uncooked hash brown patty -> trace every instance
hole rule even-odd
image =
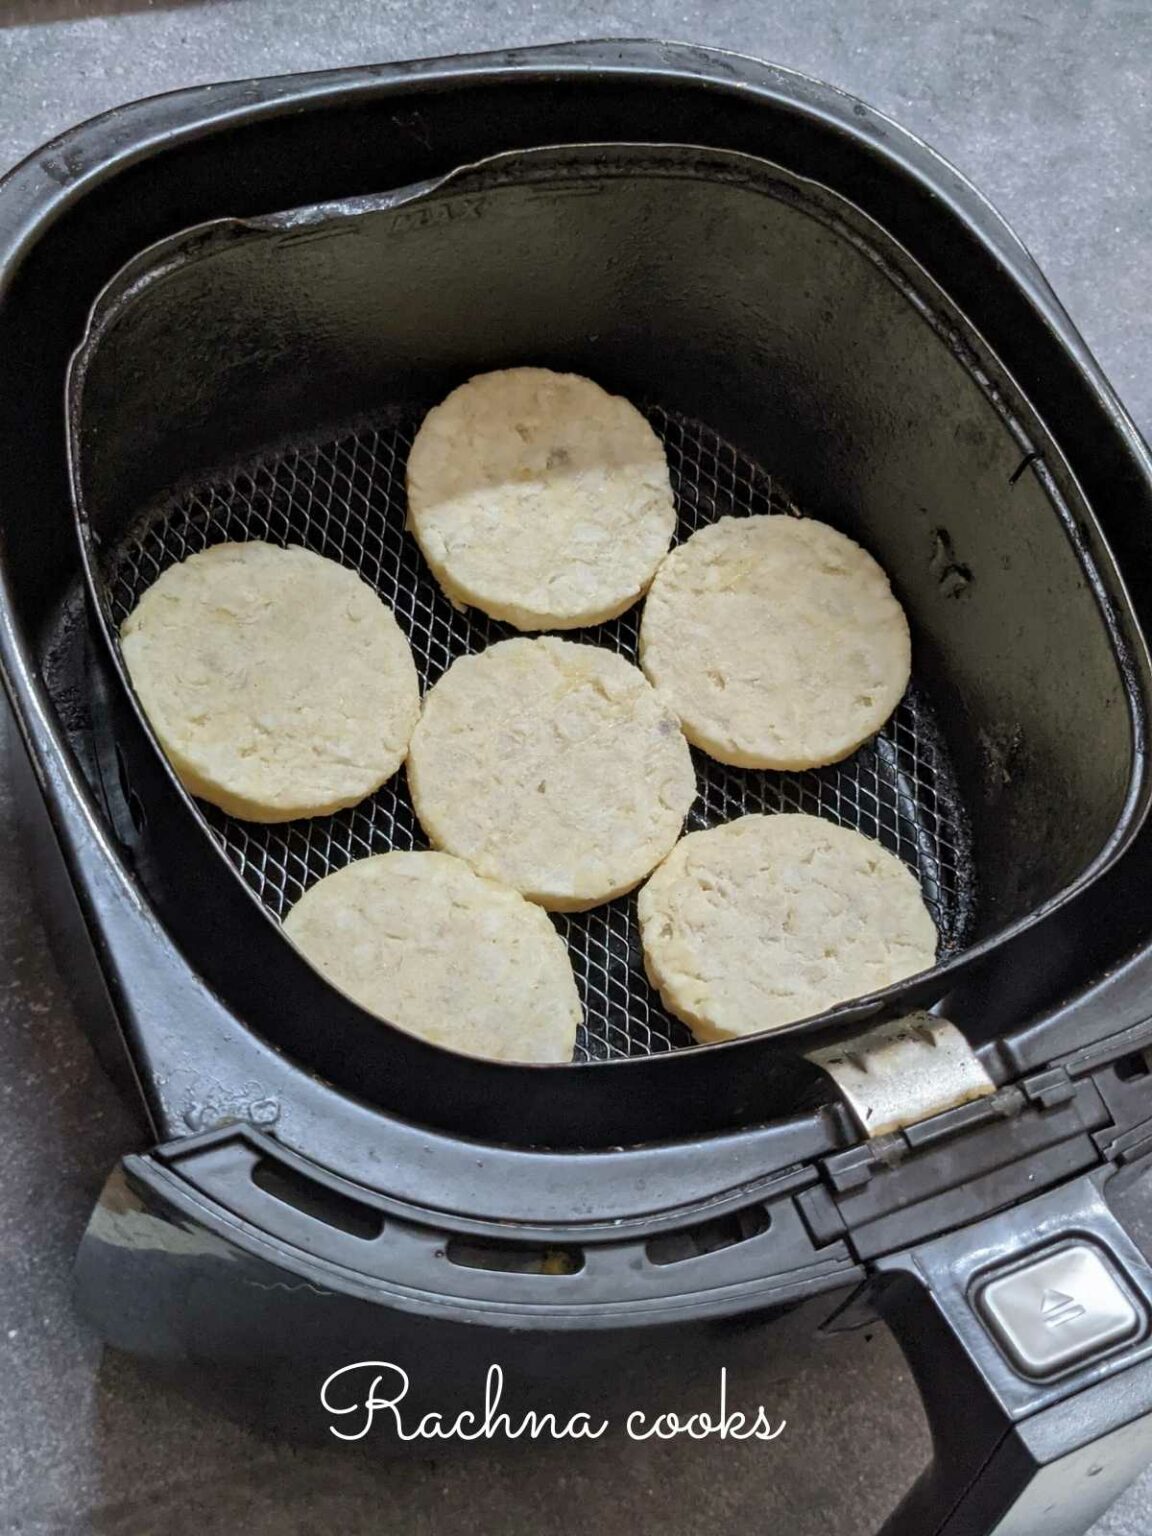
[[[882,569],[861,546],[821,522],[781,514],[720,518],[674,549],[661,566],[647,596],[640,631],[640,666],[677,715],[689,740],[717,760],[741,767],[795,771],[842,760],[884,725],[910,681],[910,645],[907,621]]]
[[[460,860],[437,852],[393,852],[357,861],[313,885],[288,913],[283,928],[296,947],[330,982],[371,1013],[436,1044],[474,1056],[521,1062],[568,1062],[572,1057],[581,1008],[567,949],[546,913],[508,888],[481,877]]]
[[[457,660],[429,692],[411,744],[407,769],[412,799],[421,824],[434,845],[467,860],[478,871],[555,910],[583,910],[631,890],[673,848],[696,792],[691,754],[677,722],[638,669],[612,651],[553,637],[511,639]]]
[[[419,713],[419,684],[410,648],[391,611],[355,572],[306,549],[255,542],[217,544],[169,568],[147,590],[121,626],[121,653],[138,698],[174,770],[191,793],[244,820],[272,823],[322,815],[356,804],[381,786],[401,766]]]
[[[863,834],[804,814],[750,815],[683,838],[638,894],[638,908],[646,967],[668,1010],[689,1025],[698,1041],[717,1041],[780,1028],[929,969],[935,962],[938,936],[914,875],[897,857]]]
[[[449,597],[527,632],[598,624],[620,614],[644,594],[674,535],[676,514],[665,453],[655,432],[634,405],[581,376],[538,368],[517,368],[476,375],[427,414],[412,445],[407,465],[408,524],[437,580]]]

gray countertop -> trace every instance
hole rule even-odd
[[[748,1387],[790,1422],[786,1435],[768,1447],[639,1446],[623,1440],[590,1448],[516,1451],[483,1459],[392,1464],[276,1446],[162,1389],[127,1359],[106,1353],[71,1313],[67,1283],[71,1256],[105,1173],[140,1134],[91,1058],[29,906],[11,797],[0,783],[0,1532],[157,1533],[455,1532],[528,1533],[589,1528],[680,1536],[701,1531],[867,1536],[927,1456],[926,1434],[896,1348],[881,1330],[828,1351],[769,1335]],[[455,6],[403,0],[0,0],[0,171],[64,127],[131,98],[205,81],[578,37],[659,35],[750,52],[838,84],[893,115],[944,153],[997,203],[1033,251],[1145,433],[1152,429],[1152,211],[1148,181],[1152,126],[1152,9],[1145,0],[955,0],[953,4],[906,0],[467,0]],[[1132,1490],[1098,1526],[1099,1536],[1137,1536],[1152,1529],[1152,1479]]]

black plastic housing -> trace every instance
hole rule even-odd
[[[584,46],[449,65],[408,66],[190,93],[114,114],[35,156],[3,189],[4,277],[0,337],[13,366],[0,378],[0,424],[12,449],[0,464],[0,512],[5,528],[5,675],[32,760],[82,898],[94,879],[140,910],[132,856],[112,833],[130,831],[128,810],[102,799],[87,720],[88,670],[63,453],[62,378],[95,296],[123,262],[152,241],[222,212],[246,218],[303,203],[358,196],[440,175],[483,154],[562,140],[666,141],[671,120],[684,140],[770,158],[794,176],[848,187],[936,288],[947,292],[991,351],[1011,360],[1035,416],[1053,433],[1123,566],[1146,544],[1150,487],[1145,451],[1033,264],[984,202],[923,146],[857,102],[767,66],[657,44]],[[536,1075],[549,1084],[511,1116],[483,1111],[493,1097],[477,1065],[432,1053],[442,1090],[433,1104],[417,1090],[427,1071],[392,1073],[374,1083],[348,1059],[358,1094],[390,1103],[396,1113],[476,1135],[597,1145],[664,1138],[767,1119],[792,1105],[813,1074],[782,1059],[780,1042],[756,1040],[729,1047]],[[1059,914],[987,965],[976,964],[945,1004],[973,1039],[991,1044],[1046,1013],[1100,965],[1143,943],[1140,913],[1098,881],[1099,905],[1055,930]],[[262,1060],[289,1101],[314,1084],[238,1024],[228,1032],[238,1053],[232,1070],[212,1051],[215,1075],[242,1082]],[[120,1007],[133,1032],[133,1055],[166,1054],[154,1019],[135,1017],[128,976]],[[186,1129],[183,1103],[146,1073],[145,1091],[166,1132]],[[1041,472],[1075,491],[1062,462],[1023,463],[1005,466],[1017,493]],[[174,991],[197,996],[196,972],[170,953]],[[179,1052],[190,1061],[203,1053],[194,1033],[185,1031]],[[1143,663],[1139,636],[1122,636],[1138,673]]]
[[[936,1004],[972,960],[1082,891],[1128,844],[1144,812],[1145,671],[1142,641],[1094,516],[1052,438],[1011,375],[940,286],[855,202],[867,202],[851,179],[835,188],[745,155],[675,145],[594,145],[509,154],[417,187],[242,223],[219,221],[157,244],[128,265],[103,292],[72,370],[70,402],[74,480],[93,601],[114,666],[120,660],[104,581],[144,508],[182,483],[195,486],[281,442],[313,442],[344,422],[417,409],[474,371],[528,361],[589,373],[611,387],[707,423],[783,483],[793,500],[863,542],[889,572],[913,625],[916,677],[935,707],[974,827],[973,848],[948,875],[974,913],[967,954],[949,955],[933,973],[756,1043],[773,1055],[869,1016]],[[177,784],[160,791],[137,716],[116,706],[116,741],[139,793],[138,870],[152,900],[199,970],[264,1033],[335,1079],[367,1085],[420,1070],[416,1060],[339,995],[316,988],[303,962],[230,892],[190,900],[189,876],[207,861],[190,825],[195,813]],[[493,1094],[530,1095],[545,1115],[555,1071],[476,1069]],[[603,1070],[585,1074],[585,1100],[607,1091]],[[744,1041],[729,1054],[732,1073],[750,1053]],[[237,879],[220,857],[220,882]]]
[[[1012,1508],[1080,1532],[1147,1456],[1152,1399],[1144,1333],[1133,1358],[1109,1356],[1039,1397],[1005,1392],[1002,1363],[947,1277],[978,1248],[992,1265],[1079,1230],[1097,1233],[1148,1296],[1152,1227],[1148,1217],[1152,835],[1142,827],[1123,857],[1075,899],[974,966],[944,1005],[968,1030],[1002,1089],[991,1101],[864,1146],[834,1106],[805,1104],[771,1052],[716,1050],[611,1066],[594,1096],[574,1070],[546,1116],[495,1117],[479,1136],[474,1090],[441,1061],[439,1123],[419,1123],[404,1081],[386,1081],[391,1113],[318,1078],[272,1047],[208,987],[158,918],[134,864],[131,806],[115,799],[116,770],[92,735],[92,660],[65,465],[64,373],[100,287],[147,245],[194,224],[402,187],[492,153],[562,141],[686,142],[754,155],[821,182],[852,181],[871,214],[960,308],[1054,436],[1129,586],[1138,627],[1152,628],[1152,471],[1147,450],[1027,254],[977,192],[903,130],[842,93],[750,60],[661,44],[584,45],[205,88],[122,109],[41,150],[0,185],[0,663],[10,711],[14,779],[55,944],[101,1053],[146,1110],[142,1147],[108,1183],[77,1264],[81,1305],[106,1338],[152,1358],[290,1383],[296,1362],[344,1364],[369,1339],[423,1369],[441,1407],[461,1398],[460,1372],[503,1352],[539,1383],[628,1354],[639,1378],[735,1338],[743,1327],[823,1292],[825,1318],[839,1294],[880,1272],[878,1306],[900,1334],[928,1399],[939,1456],[932,1474],[887,1528],[890,1536],[984,1536]],[[595,1261],[454,1263],[451,1287],[442,1280],[452,1239],[481,1249],[596,1250]],[[546,1123],[583,1147],[531,1148]],[[1035,466],[1022,451],[1016,482],[1062,465]],[[838,1319],[874,1315],[863,1296]],[[618,1145],[625,1124],[641,1145]]]
[[[222,212],[241,217],[413,183],[489,153],[561,140],[666,141],[672,120],[679,138],[771,159],[795,176],[854,185],[872,215],[964,312],[992,352],[1010,358],[1035,412],[1054,433],[1123,570],[1140,571],[1147,562],[1152,499],[1146,451],[1026,253],[974,191],[911,137],[849,98],[765,65],[654,44],[608,45],[222,87],[127,108],[42,151],[7,180],[0,198],[0,341],[11,364],[0,378],[0,507],[5,595],[0,645],[28,773],[78,904],[70,968],[92,967],[77,946],[85,928],[98,943],[89,992],[128,1033],[129,1056],[162,1136],[180,1136],[233,1117],[275,1124],[279,1135],[321,1164],[375,1181],[379,1164],[363,1151],[364,1132],[397,1148],[389,1178],[418,1184],[435,1147],[433,1185],[464,1199],[463,1170],[475,1161],[459,1134],[610,1146],[622,1139],[667,1140],[756,1123],[749,1133],[696,1144],[688,1161],[705,1180],[816,1154],[842,1134],[831,1121],[801,1110],[776,1127],[771,1118],[796,1103],[797,1083],[769,1041],[728,1048],[611,1065],[591,1095],[582,1069],[559,1071],[554,1102],[485,1118],[472,1064],[455,1080],[451,1058],[439,1058],[438,1129],[405,1126],[405,1118],[431,1118],[415,1072],[347,1093],[332,1089],[263,1044],[196,976],[142,899],[126,838],[131,819],[101,798],[88,712],[89,676],[64,454],[63,376],[95,296],[121,265],[150,242]],[[989,1047],[996,1075],[1026,1068],[1138,1017],[1147,925],[1138,892],[1148,863],[1143,836],[1112,874],[989,963],[975,966],[945,1007]],[[524,1159],[492,1149],[504,1172],[493,1208],[572,1203],[582,1158]],[[359,1097],[384,1093],[398,1118],[375,1114]],[[654,1166],[687,1165],[672,1154]],[[1025,464],[1016,488],[1038,471]]]

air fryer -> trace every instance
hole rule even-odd
[[[1028,256],[978,194],[907,133],[840,93],[756,62],[660,44],[590,44],[197,90],[119,110],[38,153],[0,187],[0,347],[22,365],[0,377],[3,663],[47,916],[97,1044],[147,1115],[141,1143],[112,1174],[77,1259],[79,1304],[110,1342],[205,1377],[237,1377],[252,1361],[318,1424],[317,1384],[363,1346],[403,1365],[441,1409],[492,1359],[553,1407],[598,1368],[632,1383],[713,1349],[738,1318],[758,1335],[796,1306],[824,1333],[887,1318],[921,1385],[937,1452],[886,1529],[893,1533],[1083,1530],[1152,1453],[1152,1277],[1144,1174],[1149,1143],[1145,749],[1152,476],[1145,448]],[[135,703],[116,648],[116,625],[163,566],[221,537],[305,543],[357,567],[395,608],[429,684],[455,655],[504,631],[443,601],[403,532],[403,458],[422,410],[471,371],[523,362],[578,369],[641,403],[668,447],[683,535],[725,511],[799,510],[861,540],[889,572],[913,626],[913,688],[886,730],[849,762],[804,775],[750,774],[701,761],[696,826],[750,810],[807,809],[876,835],[914,868],[942,933],[941,963],[926,975],[775,1034],[697,1047],[646,987],[628,900],[565,919],[587,1022],[574,1065],[533,1069],[461,1058],[371,1019],[324,983],[283,940],[276,921],[306,885],[359,854],[420,842],[401,783],[318,823],[253,828],[195,804],[176,782]],[[1090,1276],[1072,1332],[1036,1354],[993,1303],[1071,1269]],[[633,654],[635,612],[587,636]],[[1124,1301],[1123,1329],[1102,1325],[1106,1297]]]

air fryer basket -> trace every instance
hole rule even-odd
[[[1095,1244],[1149,1319],[1149,830],[1141,762],[1149,672],[1139,625],[1152,626],[1152,458],[1041,274],[981,196],[900,127],[843,93],[767,65],[680,44],[592,43],[209,86],[122,108],[44,148],[0,185],[0,661],[21,822],[35,841],[34,874],[87,1030],[146,1107],[158,1145],[121,1161],[93,1217],[76,1266],[79,1305],[108,1342],[197,1375],[225,1366],[298,1425],[316,1418],[316,1385],[338,1364],[385,1350],[437,1411],[473,1391],[494,1359],[546,1409],[585,1408],[616,1381],[630,1407],[690,1379],[693,1362],[772,1342],[753,1326],[788,1307],[798,1330],[837,1331],[882,1314],[906,1351],[930,1420],[933,1462],[883,1529],[886,1536],[1088,1525],[1148,1457],[1152,1346],[1148,1330],[1043,1382],[1017,1372],[975,1306],[975,1287],[1067,1245]],[[195,489],[261,507],[273,538],[320,497],[336,508],[384,517],[383,459],[421,407],[469,370],[504,360],[580,366],[773,476],[799,506],[859,533],[887,565],[913,618],[917,679],[968,816],[975,897],[966,950],[916,985],[781,1036],[562,1067],[521,1068],[445,1053],[346,1007],[298,958],[167,770],[118,670],[107,581],[143,525],[175,531]],[[807,1101],[800,1047],[943,993],[942,1008],[978,1046],[999,1091],[865,1143],[846,1113]],[[131,258],[100,303],[73,383],[73,468],[85,501],[86,586],[65,465],[63,373],[100,288]],[[520,146],[662,139],[669,125],[720,153],[666,149],[520,154],[463,176],[451,168]],[[407,194],[203,230],[202,221],[357,197],[435,177]],[[702,484],[723,496],[722,453]],[[1133,583],[1130,607],[1104,539]],[[785,161],[791,175],[727,150]]]
[[[841,1027],[877,1010],[937,1003],[966,962],[1079,890],[1124,846],[1143,810],[1141,698],[1119,636],[1124,596],[1073,481],[1050,472],[1058,456],[1021,396],[923,272],[842,197],[748,157],[675,147],[592,146],[514,154],[398,194],[187,232],[139,256],[104,292],[73,370],[70,405],[74,483],[91,588],[113,657],[118,624],[162,568],[213,541],[253,538],[306,545],[355,567],[397,611],[428,687],[454,658],[510,631],[446,602],[404,531],[403,459],[423,409],[471,371],[523,362],[577,369],[641,402],[669,450],[682,537],[723,513],[799,511],[820,516],[862,541],[887,568],[913,623],[914,685],[886,729],[846,763],[808,774],[744,773],[695,754],[700,793],[689,824],[704,827],[753,810],[804,809],[877,836],[916,871],[941,933],[941,965],[928,976],[831,1016]],[[277,919],[312,881],[365,853],[423,844],[400,776],[354,810],[285,826],[257,827],[192,804],[156,759],[121,669],[107,696],[120,785],[134,806],[137,868],[164,910],[213,903],[218,872],[205,865],[199,894],[175,891],[176,827],[191,818]],[[577,1057],[594,1060],[657,1052],[692,1043],[645,982],[630,898],[564,918],[587,1014]],[[639,610],[577,637],[634,655]],[[327,988],[308,998],[326,1014],[360,1011]],[[262,952],[292,973],[304,964],[283,944]],[[252,988],[247,1007],[259,1027],[269,1012]],[[818,1034],[827,1017],[784,1034]]]

